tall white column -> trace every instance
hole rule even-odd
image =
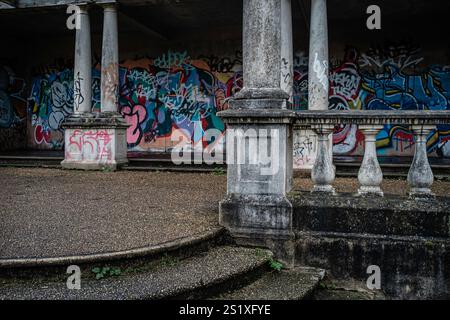
[[[309,110],[328,110],[329,102],[328,103],[329,87],[329,64],[328,41],[327,7],[326,0],[311,0],[311,15],[310,38],[309,67],[308,80],[309,78]]]
[[[108,4],[104,6],[103,44],[102,51],[101,94],[101,109],[102,113],[118,113],[118,99],[119,77],[119,56],[118,33],[117,9],[115,4]]]
[[[291,0],[281,0],[281,55],[282,59],[281,64],[281,87],[289,96],[289,101],[292,105],[294,101],[293,96],[293,87],[294,75],[293,56],[294,58],[293,49],[292,20],[292,9]]]
[[[329,104],[329,63],[328,40],[327,5],[326,0],[311,0],[311,14],[310,31],[308,85],[308,110],[328,110]],[[304,149],[301,156],[297,155],[294,161],[301,164],[296,166],[296,169],[302,169],[311,170],[317,157],[317,153],[320,148],[318,146],[318,139],[312,130],[301,130],[294,142],[295,145],[299,145],[304,141],[308,141],[312,144],[312,148]],[[332,135],[330,135],[328,144],[325,150],[332,156]]]
[[[361,185],[358,192],[360,194],[367,194],[383,196],[383,193],[380,187],[383,179],[383,174],[377,158],[376,143],[376,137],[378,133],[384,127],[377,125],[362,125],[358,127],[365,134],[365,150],[364,157],[361,168],[360,167],[358,178]]]
[[[117,13],[114,4],[105,4],[104,11],[104,24],[102,62],[101,91],[101,113],[92,121],[93,115],[91,111],[92,98],[91,61],[91,45],[89,19],[86,8],[82,8],[80,14],[81,27],[76,34],[75,79],[75,116],[68,119],[64,124],[65,132],[65,159],[62,163],[62,167],[68,169],[97,170],[116,170],[128,162],[127,155],[127,137],[126,133],[129,126],[118,112],[118,93],[119,73],[118,66]]]
[[[434,176],[428,159],[427,148],[427,137],[436,126],[422,125],[413,125],[411,128],[415,136],[415,156],[408,175],[408,182],[410,186],[410,197],[434,196],[431,190],[431,187],[434,181]]]
[[[80,10],[77,14],[80,22],[80,29],[76,30],[75,54],[74,65],[74,116],[87,116],[91,114],[92,102],[92,67],[91,44],[91,36],[89,12],[87,6],[80,6]]]

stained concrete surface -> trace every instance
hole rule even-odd
[[[0,195],[0,202],[2,206],[0,213],[0,259],[44,257],[46,258],[120,251],[159,244],[208,232],[218,227],[218,203],[226,193],[226,177],[200,174],[121,172],[116,173],[69,171],[46,169],[34,169],[0,168],[0,181],[2,188]]]
[[[17,168],[0,168],[0,181],[2,188],[0,195],[0,259],[23,258],[45,258],[121,251],[155,245],[212,231],[218,227],[218,204],[226,192],[226,176],[212,174],[156,172],[98,172],[66,171],[53,169]],[[386,180],[383,185],[385,193],[405,194],[407,190],[406,180]],[[338,192],[356,192],[358,185],[357,179],[337,179],[335,185]],[[444,196],[450,196],[450,181],[437,181],[432,188],[435,193]],[[308,178],[296,178],[295,183],[296,188],[307,190],[312,186]]]

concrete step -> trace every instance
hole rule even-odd
[[[40,300],[44,299],[57,300],[82,300],[86,299],[105,300],[180,299],[201,299],[237,289],[259,278],[268,268],[268,263],[272,257],[272,253],[266,250],[236,247],[232,246],[219,246],[202,253],[183,260],[163,259],[156,263],[149,263],[124,269],[116,270],[116,276],[110,276],[97,280],[93,272],[82,271],[81,290],[68,290],[66,284],[68,275],[62,274],[58,277],[30,277],[26,279],[14,278],[0,278],[0,300],[13,299]]]
[[[170,158],[129,158],[129,163],[121,168],[125,170],[140,171],[171,171],[178,172],[176,171],[187,172],[225,172],[227,168],[226,165],[209,165],[204,163],[202,164],[187,164],[175,165]]]
[[[306,267],[297,267],[290,270],[283,270],[279,272],[274,271],[266,274],[262,277],[249,285],[233,292],[225,293],[215,298],[218,300],[297,300],[312,299],[316,289],[318,288],[320,281],[325,277],[325,270]]]

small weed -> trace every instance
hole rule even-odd
[[[176,265],[177,263],[178,265],[179,260],[180,259],[176,258],[170,256],[166,253],[161,259],[160,261],[160,265],[166,267],[171,267]]]
[[[277,261],[272,258],[269,260],[269,264],[270,268],[278,272],[280,272],[284,267],[284,266],[281,262]]]
[[[430,249],[433,247],[433,242],[428,240],[426,241],[425,242],[425,246]]]
[[[95,267],[97,268],[93,268],[92,271],[95,275],[96,279],[99,280],[104,278],[116,276],[120,276],[122,273],[121,269],[120,268],[104,267]]]
[[[226,171],[222,168],[218,167],[216,167],[213,172],[213,175],[218,176],[222,176],[226,175]]]
[[[112,168],[108,167],[102,167],[102,172],[105,173],[109,173],[113,171]]]
[[[255,251],[255,255],[258,257],[265,257],[267,256],[267,252],[260,248],[256,248]]]
[[[326,290],[327,289],[327,285],[323,282],[320,282],[319,284],[319,288],[323,290]]]
[[[331,283],[320,282],[319,284],[319,288],[323,290],[337,290],[337,289],[336,285],[335,285]]]

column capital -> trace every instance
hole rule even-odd
[[[99,4],[103,7],[104,11],[117,11],[118,3],[116,2],[109,2],[105,3],[101,3]]]
[[[436,129],[436,126],[434,125],[413,125],[410,127],[414,134],[419,135],[424,134],[428,134],[432,131]]]

